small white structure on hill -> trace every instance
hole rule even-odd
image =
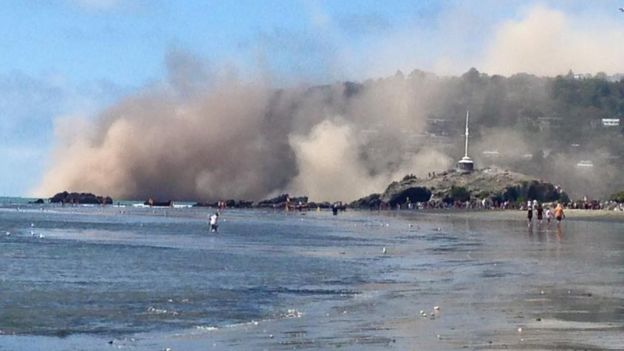
[[[465,141],[465,154],[462,158],[457,164],[457,171],[461,173],[471,173],[474,169],[474,163],[468,155],[468,148],[469,126],[469,111],[467,111],[466,118]]]

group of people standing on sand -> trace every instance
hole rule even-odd
[[[536,200],[530,201],[530,199],[527,203],[527,210],[528,226],[531,226],[533,218],[535,212],[537,220],[540,225],[545,215],[547,223],[550,224],[553,217],[557,220],[557,223],[560,223],[563,218],[565,218],[563,207],[559,202],[553,212],[548,206],[546,209]]]

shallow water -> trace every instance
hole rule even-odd
[[[560,226],[542,224],[527,228],[525,221],[490,218],[484,212],[458,217],[440,213],[404,212],[349,212],[334,216],[327,212],[291,213],[268,211],[224,211],[217,235],[208,232],[207,209],[148,209],[128,207],[41,207],[19,204],[0,207],[0,350],[157,350],[169,347],[175,350],[234,349],[458,349],[624,349],[624,223],[568,220]]]

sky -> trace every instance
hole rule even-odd
[[[0,196],[27,196],[40,181],[45,169],[49,168],[54,143],[58,141],[54,126],[69,116],[96,118],[101,112],[121,99],[154,86],[198,79],[209,81],[213,75],[226,73],[249,80],[270,79],[275,86],[328,83],[345,80],[361,81],[419,69],[446,75],[460,74],[473,67],[485,72],[508,75],[521,71],[543,75],[555,75],[572,70],[585,73],[619,73],[624,70],[624,17],[618,8],[624,6],[624,1],[431,1],[397,0],[380,1],[248,0],[231,1],[101,0],[13,0],[3,2],[0,16],[0,133]],[[171,66],[181,64],[194,67],[189,74],[204,73],[201,77],[173,77]]]

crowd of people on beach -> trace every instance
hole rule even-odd
[[[593,200],[589,200],[585,196],[584,199],[577,201],[573,201],[567,204],[567,208],[573,209],[596,210],[624,211],[624,203],[620,203],[611,200],[607,201]]]
[[[435,200],[424,202],[409,202],[402,204],[397,204],[393,209],[401,210],[404,209],[412,210],[435,209],[458,209],[481,210],[519,210],[526,211],[538,200],[533,200],[526,202],[497,201],[487,198],[484,199],[472,199],[468,201],[456,201],[450,202]],[[585,200],[562,202],[545,202],[540,205],[543,207],[551,207],[554,209],[559,203],[563,209],[605,210],[616,211],[624,211],[624,203],[620,203],[612,201]],[[379,210],[385,210],[392,209],[386,203],[379,206]]]
[[[547,224],[550,224],[553,218],[559,223],[565,218],[564,208],[561,203],[557,203],[552,211],[549,205],[545,207],[540,203],[536,200],[530,201],[530,199],[527,203],[527,213],[528,225],[531,226],[533,219],[534,215],[535,215],[537,223],[541,224],[545,217]]]
[[[466,201],[448,201],[432,200],[425,202],[413,202],[415,203],[408,202],[404,204],[397,204],[395,209],[412,209],[416,210],[429,209],[458,209],[481,210],[526,210],[523,203],[507,201],[496,201],[489,198],[483,199],[473,199]],[[380,210],[389,209],[389,206],[380,206]]]

